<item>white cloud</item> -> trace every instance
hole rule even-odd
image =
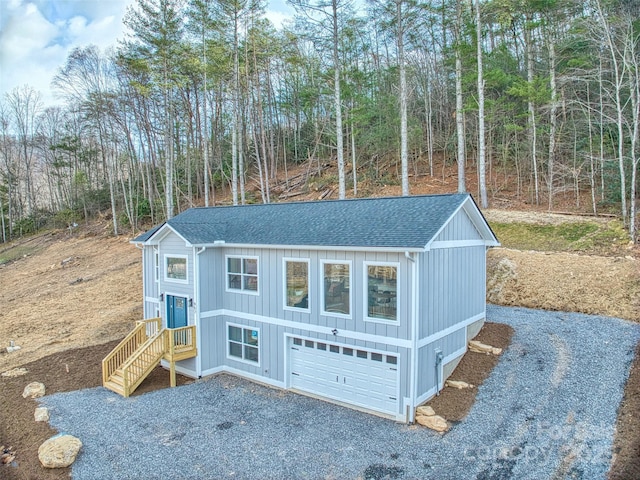
[[[135,0],[0,0],[0,97],[16,88],[28,84],[42,94],[43,102],[47,105],[58,103],[50,88],[51,79],[63,65],[72,49],[93,44],[103,50],[116,44],[117,40],[124,38],[124,28],[122,20],[128,5],[134,4]],[[287,19],[292,17],[293,9],[283,0],[270,0],[266,16],[279,29]]]
[[[276,11],[272,10],[267,10],[265,14],[266,18],[279,30],[283,25],[286,22],[293,19],[293,16],[290,14]]]
[[[44,103],[48,105],[57,103],[50,89],[51,79],[64,64],[69,53],[73,48],[93,44],[103,49],[116,44],[117,38],[122,38],[123,26],[121,21],[127,6],[134,0],[60,0],[53,2],[49,0],[0,0],[0,96],[26,83],[41,93]]]

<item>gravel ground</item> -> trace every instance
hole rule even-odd
[[[166,389],[126,399],[101,388],[52,395],[41,399],[51,410],[51,426],[80,438],[84,445],[72,469],[73,480],[140,479],[461,479],[604,479],[609,468],[616,416],[636,343],[640,338],[640,325],[616,319],[568,313],[488,306],[488,320],[510,324],[516,330],[512,343],[487,381],[480,387],[476,402],[467,418],[442,435],[420,427],[404,425],[309,398],[261,386],[225,374],[173,389]]]

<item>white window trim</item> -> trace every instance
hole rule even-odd
[[[400,289],[400,262],[387,262],[365,261],[363,264],[363,318],[365,322],[378,323],[399,326],[400,324],[400,302],[398,302]],[[377,266],[396,267],[396,320],[391,320],[373,317],[369,317],[368,292],[368,266]]]
[[[226,292],[232,293],[252,295],[257,296],[259,295],[261,282],[260,277],[260,263],[259,256],[243,255],[225,255],[225,284]],[[228,259],[231,258],[248,259],[252,259],[256,260],[256,267],[257,271],[256,276],[258,284],[255,291],[242,288],[238,289],[230,288],[229,283]],[[241,276],[243,275],[241,272]]]
[[[261,332],[260,328],[256,327],[251,327],[246,325],[228,322],[227,321],[225,328],[226,352],[226,358],[230,360],[236,361],[245,364],[257,367],[261,366],[262,355],[261,350],[262,343],[261,336]],[[243,333],[243,340],[242,344],[243,348],[243,356],[244,354],[244,346],[246,345],[244,342],[244,330],[254,330],[258,332],[258,344],[257,348],[258,352],[258,362],[255,362],[234,356],[230,355],[230,345],[231,341],[229,337],[229,328],[230,326],[242,329]]]
[[[311,309],[311,273],[310,258],[303,258],[283,257],[283,270],[282,268],[283,276],[283,309],[285,310],[299,312],[310,313]],[[307,263],[307,301],[308,307],[304,308],[287,305],[287,262],[298,263]]]
[[[163,268],[163,272],[164,281],[173,283],[188,284],[189,282],[189,260],[188,255],[180,254],[164,254]],[[185,273],[186,279],[182,280],[182,279],[169,278],[167,275],[168,265],[168,258],[180,258],[185,259]]]
[[[342,260],[324,259],[320,261],[320,303],[321,315],[326,316],[348,319],[352,319],[353,311],[353,265],[351,260]],[[327,264],[340,264],[349,266],[349,315],[333,312],[329,312],[325,311],[325,298],[324,285],[325,281],[324,276],[324,266]]]

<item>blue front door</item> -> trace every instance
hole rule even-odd
[[[167,328],[177,328],[187,326],[187,299],[179,296],[167,295]]]

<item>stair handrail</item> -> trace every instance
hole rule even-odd
[[[161,329],[155,336],[151,337],[143,344],[138,347],[137,351],[132,354],[122,366],[124,396],[128,397],[155,367],[165,353],[165,348],[167,333],[167,329]],[[142,364],[133,369],[140,360]],[[147,356],[146,361],[143,356]],[[156,347],[154,351],[152,347]]]
[[[137,349],[142,344],[155,335],[161,330],[161,318],[157,318],[147,319],[136,322],[136,326],[102,361],[102,375],[103,385],[107,382],[114,372],[119,369]]]

